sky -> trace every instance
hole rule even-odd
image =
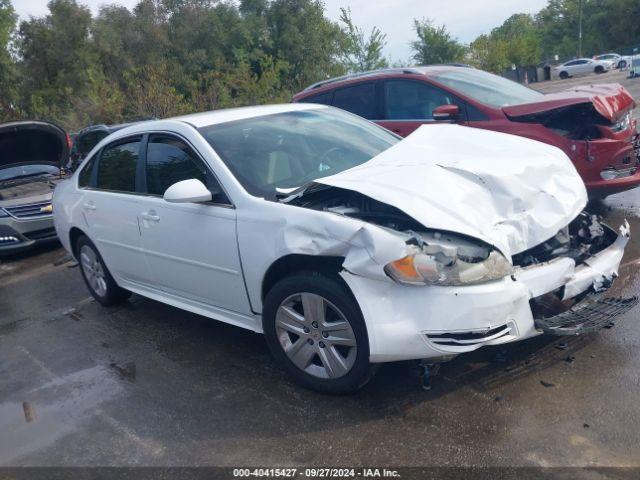
[[[467,44],[482,33],[487,33],[515,13],[535,13],[546,5],[547,0],[325,0],[327,16],[334,20],[338,20],[341,7],[350,7],[353,21],[368,32],[372,27],[377,26],[387,35],[387,46],[384,53],[395,62],[408,61],[411,55],[409,42],[415,38],[413,30],[413,19],[430,18],[438,25],[444,24],[454,37]],[[21,19],[27,19],[30,15],[39,16],[47,13],[47,0],[13,0],[13,5]],[[138,0],[78,0],[88,6],[96,13],[101,4],[117,3],[132,8]]]

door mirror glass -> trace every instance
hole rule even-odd
[[[432,113],[433,119],[439,121],[449,121],[454,120],[458,117],[460,113],[460,109],[458,105],[452,104],[445,104],[447,105],[442,105],[435,108]]]
[[[164,200],[171,203],[198,203],[211,201],[213,197],[211,192],[207,188],[199,179],[188,179],[173,184],[166,190],[163,196]]]

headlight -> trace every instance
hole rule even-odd
[[[617,122],[611,127],[614,132],[618,132],[625,131],[630,128],[631,128],[632,120],[632,114],[631,112],[627,112],[623,118]]]
[[[499,279],[511,274],[513,270],[511,263],[499,252],[491,250],[485,258],[470,258],[460,254],[455,247],[442,248],[430,246],[424,247],[413,246],[411,254],[405,257],[385,265],[385,271],[391,278],[400,283],[414,285],[426,285],[455,286],[477,284]]]
[[[4,218],[9,216],[9,215],[6,211],[1,208],[0,209],[0,218]]]

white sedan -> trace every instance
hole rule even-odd
[[[598,298],[613,283],[629,234],[623,227],[619,234],[582,212],[587,200],[585,188],[570,160],[555,147],[516,136],[447,124],[423,127],[403,140],[381,127],[343,111],[320,105],[290,104],[219,111],[137,124],[112,134],[97,145],[73,176],[59,185],[53,198],[55,226],[63,245],[79,262],[86,285],[95,299],[105,306],[124,301],[131,292],[263,334],[277,362],[303,385],[320,391],[340,393],[356,390],[370,379],[373,363],[415,359],[442,360],[488,345],[502,344],[541,334],[574,334],[594,330],[633,305],[635,300]]]
[[[564,64],[554,67],[554,74],[561,79],[565,79],[571,77],[592,74],[592,73],[599,74],[605,73],[609,71],[613,68],[614,64],[613,60],[598,60],[587,58],[579,58],[564,63]]]
[[[602,54],[594,56],[594,60],[602,60],[609,61],[613,62],[613,68],[624,69],[629,66],[631,66],[632,60],[632,56],[623,56],[616,53],[605,53],[607,54]]]

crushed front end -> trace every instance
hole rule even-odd
[[[605,293],[615,281],[629,235],[628,225],[623,225],[617,233],[594,216],[583,213],[555,236],[542,244],[513,256],[514,269],[512,274],[497,280],[468,286],[450,286],[410,287],[373,280],[343,271],[343,277],[358,299],[367,320],[371,346],[371,361],[378,362],[401,360],[447,358],[485,346],[509,343],[542,334],[573,335],[591,332],[610,324],[613,318],[626,312],[638,303],[638,298],[606,298]]]
[[[613,284],[617,276],[617,271],[624,249],[629,237],[629,231],[627,223],[620,228],[620,234],[616,234],[611,228],[601,222],[597,216],[583,213],[568,226],[551,239],[534,248],[513,257],[514,264],[526,269],[535,268],[539,263],[550,262],[563,257],[573,259],[576,266],[573,277],[565,284],[553,290],[530,299],[530,304],[536,328],[547,334],[562,335],[575,335],[592,332],[610,324],[615,317],[627,312],[638,303],[637,297],[623,298],[605,298],[605,293]]]

